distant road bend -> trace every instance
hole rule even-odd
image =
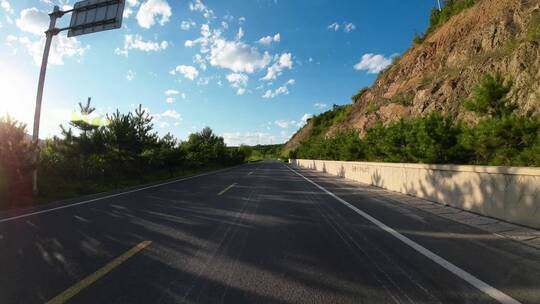
[[[84,199],[65,205],[55,205],[29,211],[21,215],[5,215],[0,218],[0,303],[397,303],[540,303],[540,250],[389,200],[343,180],[278,162],[269,161],[249,164],[164,184],[103,196],[97,199]]]

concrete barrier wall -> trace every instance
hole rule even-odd
[[[456,207],[511,222],[536,228],[540,228],[540,168],[480,166],[436,165],[393,163],[356,162],[290,159],[290,163],[299,167],[312,169],[397,192]]]

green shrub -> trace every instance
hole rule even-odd
[[[460,163],[464,161],[464,153],[463,149],[458,142],[459,135],[462,130],[462,125],[450,116],[445,116],[437,112],[435,112],[422,117],[415,119],[409,121],[410,125],[406,140],[407,144],[406,149],[407,159],[413,162],[428,163]]]
[[[481,116],[479,121],[476,125],[466,126],[454,117],[435,112],[421,117],[406,119],[384,125],[380,123],[369,129],[362,140],[354,130],[339,131],[330,138],[325,137],[328,129],[348,115],[347,107],[334,106],[334,109],[313,118],[313,127],[311,133],[298,149],[289,152],[289,158],[325,159],[334,160],[360,160],[394,162],[471,164],[492,165],[540,166],[540,118],[532,116],[519,116],[514,112],[517,107],[507,96],[512,87],[512,83],[504,79],[499,73],[494,76],[487,74],[473,90],[472,98],[465,102],[465,107]],[[367,114],[376,111],[382,105],[393,103],[409,105],[414,97],[409,93],[401,93],[392,98],[369,102],[366,108]]]
[[[464,105],[466,109],[481,115],[488,115],[494,117],[500,117],[512,114],[517,109],[517,105],[509,100],[507,96],[512,87],[512,81],[507,81],[502,77],[500,73],[493,75],[489,74],[484,76],[480,83],[474,88],[472,98],[465,101]]]
[[[490,117],[482,120],[475,126],[465,129],[463,133],[460,137],[460,142],[468,151],[472,163],[483,165],[505,165],[528,166],[540,166],[540,145],[540,120],[536,118],[526,117],[521,117],[513,114],[502,117]]]
[[[108,125],[92,124],[87,118],[94,110],[89,101],[85,104],[79,104],[80,115],[66,127],[61,126],[61,135],[45,141],[40,152],[38,183],[41,195],[36,200],[50,200],[109,190],[120,187],[169,178],[186,172],[241,163],[247,159],[249,152],[245,147],[235,148],[226,147],[223,138],[217,135],[208,127],[197,133],[191,134],[186,142],[179,142],[170,134],[161,137],[154,131],[153,117],[141,106],[126,115],[117,111],[111,115],[107,115]],[[8,118],[0,118],[0,202],[19,202],[24,195],[28,196],[31,202],[31,192],[30,175],[33,164],[31,160],[33,148],[26,138],[25,126]]]
[[[373,128],[369,129],[364,139],[365,152],[367,160],[374,161],[403,162],[426,163],[458,163],[462,161],[464,153],[458,143],[458,137],[461,131],[461,125],[455,121],[452,117],[444,116],[439,113],[432,113],[426,116],[413,119],[404,119],[386,126],[379,124]]]
[[[458,14],[464,10],[468,8],[473,6],[478,0],[446,0],[440,12],[437,8],[432,8],[432,12],[430,17],[428,29],[426,31],[426,35],[431,33],[438,27],[443,24],[447,21],[453,16]]]
[[[34,147],[30,142],[26,134],[26,125],[15,120],[8,116],[0,117],[0,208],[8,206],[12,203],[18,202],[31,196],[31,179],[32,159],[34,151]],[[20,199],[17,202],[16,198]]]

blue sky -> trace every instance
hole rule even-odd
[[[392,55],[403,53],[410,46],[413,35],[425,31],[431,8],[437,4],[435,0],[328,1],[324,0],[297,1],[273,0],[192,1],[184,0],[127,0],[122,29],[69,38],[63,33],[55,37],[46,81],[40,138],[59,134],[59,123],[67,124],[78,103],[90,96],[100,115],[118,109],[124,112],[132,110],[134,105],[142,104],[154,115],[156,128],[161,135],[170,132],[181,139],[209,125],[231,145],[285,142],[310,115],[329,109],[331,105],[349,103],[351,97],[358,89],[371,84],[380,70],[390,63]],[[76,1],[62,0],[0,0],[0,116],[7,112],[31,126],[43,39],[42,31],[48,26],[48,13],[55,3],[66,10]],[[69,22],[69,13],[58,22],[60,26]]]

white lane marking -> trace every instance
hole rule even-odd
[[[119,196],[132,193],[138,192],[144,190],[158,187],[179,182],[196,178],[208,175],[217,173],[228,170],[232,169],[234,168],[226,168],[220,170],[209,172],[204,173],[184,178],[162,183],[149,186],[132,190],[109,195],[101,197],[79,202],[48,209],[28,213],[6,218],[0,219],[0,223],[6,222],[35,215],[41,214],[72,207],[86,204],[97,201]]]
[[[237,183],[233,183],[217,194],[219,196],[220,196],[232,188],[236,185],[237,185]]]
[[[390,234],[428,258],[454,274],[478,289],[499,302],[505,304],[520,304],[520,302],[516,300],[472,275],[424,247],[396,231],[392,228],[383,223],[334,194],[290,167],[286,166],[290,170],[315,186],[324,192],[348,207],[369,221],[373,223],[383,230]]]

